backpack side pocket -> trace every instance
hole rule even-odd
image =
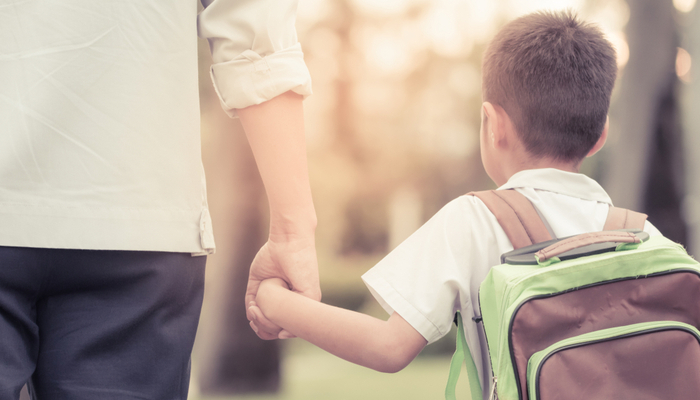
[[[562,340],[535,354],[529,359],[527,373],[529,399],[537,400],[566,399],[570,400],[585,399],[671,399],[694,398],[700,390],[700,331],[691,325],[674,321],[655,321],[628,325],[595,331]]]

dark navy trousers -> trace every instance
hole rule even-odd
[[[74,250],[0,247],[0,400],[18,399],[21,387],[27,382],[32,397],[39,400],[186,399],[188,390],[190,358],[203,298],[205,257],[193,257],[188,253]]]

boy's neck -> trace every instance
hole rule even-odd
[[[553,168],[568,172],[579,173],[581,162],[567,162],[549,158],[534,157],[527,154],[508,158],[511,162],[502,163],[503,169],[503,182],[496,182],[498,186],[502,186],[504,184],[515,174],[521,171],[535,169]]]

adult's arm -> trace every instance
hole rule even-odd
[[[297,0],[201,0],[205,8],[198,16],[198,35],[208,40],[212,55],[211,78],[224,110],[232,117],[237,116],[237,110],[253,105],[260,104],[290,90],[305,97],[311,94],[311,79],[303,58],[301,47],[298,42],[295,27]]]
[[[316,219],[311,193],[308,175],[301,96],[290,91],[264,103],[237,110],[253,152],[267,192],[270,209],[270,228],[268,240],[256,256],[251,267],[246,295],[246,304],[254,301],[260,282],[268,278],[279,277],[285,280],[293,290],[315,300],[321,298],[314,238]],[[268,331],[259,327],[257,334],[264,339],[276,338],[279,330]]]
[[[257,318],[264,316],[287,331],[310,342],[327,351],[348,361],[382,372],[396,372],[407,366],[426,345],[428,341],[396,312],[385,321],[363,314],[314,301],[287,290],[280,280],[267,280],[261,286],[256,304],[249,308],[249,312]]]
[[[232,117],[239,116],[251,146],[267,192],[270,206],[270,237],[252,263],[245,304],[254,299],[261,278],[281,277],[297,291],[316,300],[320,299],[320,292],[314,241],[316,219],[308,180],[303,119],[302,98],[311,94],[311,81],[296,34],[295,25],[297,0],[202,0],[203,9],[198,18],[198,34],[209,41],[212,57],[211,77],[223,108]],[[277,336],[277,331],[268,333],[260,328],[258,335],[266,340]]]

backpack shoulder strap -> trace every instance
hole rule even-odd
[[[611,206],[603,229],[603,231],[621,229],[636,229],[643,230],[647,218],[646,214],[636,212],[621,208]]]
[[[468,376],[471,399],[476,400],[483,400],[481,384],[473,357],[466,341],[461,313],[457,311],[455,317],[455,321],[457,326],[456,349],[451,361],[448,380],[445,391],[445,400],[456,400],[456,386],[461,370],[462,365],[466,363],[467,376]]]
[[[507,190],[493,190],[467,193],[470,195],[478,197],[494,215],[508,237],[515,249],[516,249],[552,239],[551,235],[534,207],[525,196],[514,190],[511,189]]]

